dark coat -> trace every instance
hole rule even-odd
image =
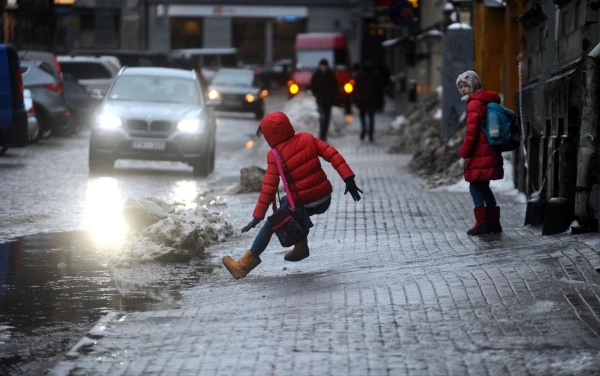
[[[331,164],[343,180],[353,176],[353,172],[342,156],[335,148],[327,143],[316,138],[309,133],[303,132],[296,133],[287,116],[281,112],[274,112],[267,115],[261,122],[260,127],[267,142],[272,148],[276,147],[281,154],[284,161],[283,165],[289,169],[284,171],[294,202],[300,204],[307,204],[318,200],[332,193],[332,186],[325,172],[321,166],[320,157]],[[263,219],[276,194],[280,179],[277,164],[270,151],[267,155],[267,168],[257,205],[253,213],[253,217]]]
[[[504,175],[502,155],[488,144],[487,138],[480,126],[485,124],[487,112],[487,104],[491,102],[500,103],[500,99],[497,93],[481,89],[472,94],[467,104],[466,123],[466,132],[465,139],[459,152],[460,157],[467,159],[465,166],[464,177],[467,182],[486,181],[502,179]]]
[[[358,72],[355,77],[354,98],[356,106],[361,110],[374,109],[378,103],[378,99],[382,92],[382,84],[378,72],[369,69]]]
[[[312,74],[310,85],[310,89],[315,97],[318,106],[333,106],[338,89],[338,83],[334,72],[329,69],[322,73],[319,68]]]

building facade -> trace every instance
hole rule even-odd
[[[340,32],[345,34],[348,39],[352,61],[360,60],[360,48],[363,8],[370,3],[360,0],[291,0],[287,1],[277,0],[252,1],[234,0],[219,1],[209,0],[182,0],[176,1],[147,0],[138,6],[146,22],[142,35],[147,39],[140,42],[140,48],[161,51],[182,48],[236,47],[241,60],[247,64],[267,64],[279,59],[293,58],[295,36],[299,33],[310,32]],[[136,22],[127,10],[121,27],[128,30],[134,27]]]

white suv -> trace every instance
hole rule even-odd
[[[70,75],[77,80],[91,92],[95,89],[99,90],[102,95],[105,95],[111,83],[114,76],[119,72],[121,65],[117,57],[109,56],[100,56],[96,57],[88,56],[58,56],[58,60],[64,75]]]

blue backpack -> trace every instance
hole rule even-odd
[[[507,151],[512,151],[517,149],[520,143],[520,134],[516,119],[516,114],[512,111],[496,103],[491,102],[487,104],[487,112],[485,124],[480,127],[485,134],[489,145],[495,149],[502,152]]]

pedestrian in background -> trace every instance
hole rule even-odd
[[[356,186],[354,173],[341,155],[334,147],[305,132],[296,133],[287,116],[281,112],[272,112],[263,118],[257,131],[258,136],[263,135],[270,147],[279,153],[284,174],[289,187],[289,191],[296,206],[293,218],[307,230],[314,226],[309,216],[324,214],[331,204],[332,185],[321,166],[319,157],[332,164],[346,184],[345,194],[350,193],[355,202],[360,200],[362,191]],[[249,249],[238,262],[229,256],[223,257],[223,263],[235,279],[244,278],[248,273],[261,263],[260,254],[266,249],[274,233],[269,219],[267,219]],[[267,168],[258,201],[253,214],[253,219],[240,231],[247,232],[263,220],[270,205],[274,202],[280,179],[277,163],[273,155],[270,151],[267,155]],[[308,241],[306,237],[296,244],[283,258],[287,261],[300,261],[309,256]],[[289,207],[287,197],[283,196],[280,201],[281,205]]]
[[[473,71],[467,71],[458,76],[456,83],[462,96],[461,100],[467,103],[466,118],[466,135],[459,152],[460,158],[460,164],[464,171],[464,179],[470,183],[470,191],[474,204],[475,225],[467,231],[467,235],[477,235],[489,233],[497,233],[502,231],[500,223],[500,209],[497,205],[494,195],[490,188],[490,181],[502,179],[504,175],[502,155],[488,144],[487,138],[481,127],[486,122],[487,104],[491,102],[500,103],[500,98],[497,93],[483,89],[479,76]]]
[[[370,142],[374,141],[375,112],[377,108],[379,98],[383,90],[379,74],[375,69],[372,61],[367,59],[363,62],[362,67],[355,75],[355,83],[354,98],[355,104],[359,110],[361,129],[360,140],[363,141],[368,131]],[[367,116],[368,118],[368,127],[367,124]]]
[[[319,137],[322,141],[326,142],[331,115],[332,106],[333,106],[338,89],[338,84],[336,76],[329,67],[327,59],[321,59],[318,67],[313,74],[310,83],[310,89],[316,100],[319,113],[320,130]]]

